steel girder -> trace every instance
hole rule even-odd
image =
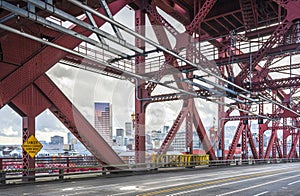
[[[237,146],[238,142],[244,128],[243,121],[240,121],[238,125],[234,136],[230,147],[229,150],[229,151],[227,155],[227,160],[232,159],[233,159],[235,152],[235,150]]]
[[[188,109],[187,107],[183,107],[179,113],[177,117],[165,138],[161,145],[159,150],[158,150],[157,154],[166,154],[167,151],[175,137],[177,132],[182,124],[184,119],[188,113]]]
[[[294,2],[292,1],[288,1],[286,5],[287,13],[288,11],[286,18],[282,21],[274,32],[270,37],[262,46],[256,53],[256,54],[253,59],[252,64],[259,72],[259,74],[257,78],[262,78],[265,76],[263,75],[264,71],[260,69],[259,70],[258,64],[263,58],[270,50],[275,44],[280,42],[281,39],[282,41],[283,36],[293,24],[292,20],[299,18],[299,14],[295,14],[299,12],[300,8],[297,4],[298,1]],[[242,80],[246,79],[249,74],[250,62],[247,66],[246,70],[243,70],[236,78],[239,83],[242,83]]]
[[[275,90],[288,88],[292,87],[296,87],[300,86],[300,77],[298,76],[294,77],[284,78],[278,79],[274,79],[270,80],[266,79],[262,81],[254,82],[251,83],[251,87],[249,82],[245,84],[245,88],[255,92],[259,92],[267,90]]]
[[[134,124],[135,130],[135,162],[138,163],[145,163],[145,150],[146,152],[145,143],[145,127],[146,109],[147,101],[142,99],[147,96],[147,92],[145,89],[145,82],[141,80],[137,79],[136,88],[139,89],[135,93],[135,122],[134,120],[135,126]],[[138,9],[140,10],[135,10],[135,29],[139,34],[144,36],[146,32],[144,27],[145,25],[145,14],[142,9]],[[144,74],[145,72],[145,56],[139,56],[135,58],[135,63],[136,73],[140,74]],[[145,49],[145,42],[141,40],[136,39],[136,47],[137,47],[143,50]]]
[[[269,72],[277,72],[286,71],[292,69],[298,69],[300,68],[300,64],[298,63],[296,64],[295,64],[280,66],[274,67],[269,69]]]
[[[210,159],[212,160],[216,160],[216,157],[215,152],[210,142],[208,137],[207,136],[206,131],[204,127],[198,112],[196,108],[197,107],[193,107],[193,119],[194,125],[196,129],[196,130],[201,142],[202,142],[204,150],[210,155]]]
[[[197,30],[200,26],[204,19],[211,10],[214,5],[217,1],[218,0],[206,0],[199,10],[198,12],[194,17],[191,23],[187,26],[186,27],[186,33],[188,33],[190,35]]]
[[[30,85],[18,94],[9,104],[18,114],[22,116],[22,143],[26,142],[31,135],[35,136],[35,118],[43,111],[51,105],[46,98],[40,93],[34,85]],[[23,172],[23,181],[34,181],[34,178],[28,178],[35,175],[35,159],[31,157],[26,153],[24,149],[22,151],[22,163],[24,171]]]
[[[249,143],[253,156],[254,159],[258,159],[258,154],[256,148],[256,147],[253,136],[251,132],[249,124],[247,124],[247,129],[246,127],[247,135]]]
[[[67,98],[51,80],[51,79],[44,74],[36,80],[35,79],[34,83],[43,94],[49,101],[52,105],[49,108],[50,110],[70,131],[95,157],[104,164],[123,164],[123,162],[110,146],[99,134],[95,129],[85,118],[79,111]]]
[[[17,57],[22,64],[6,77],[2,79],[0,88],[1,92],[1,107],[6,104],[11,103],[15,97],[19,96],[21,92],[36,81],[41,82],[44,78],[43,74],[61,59],[63,59],[66,53],[58,50],[49,46],[44,46],[40,47],[37,47],[32,50],[30,56],[21,56]],[[90,141],[86,140],[81,140],[86,147],[101,161],[106,164],[118,164],[123,163],[117,155],[113,151],[110,146],[102,142],[98,142],[103,140],[99,134],[97,135],[94,130],[77,110],[73,113],[72,112],[73,106],[63,94],[59,94],[59,89],[49,81],[40,85],[40,88],[51,85],[51,91],[43,90],[49,92],[42,95],[49,99],[55,99],[55,97],[51,97],[51,93],[56,92],[57,95],[60,95],[61,100],[56,100],[58,107],[50,107],[50,110],[52,110],[60,120],[63,120],[63,122],[80,140],[80,137],[92,139]],[[54,33],[50,29],[48,33],[55,36],[52,41],[59,45],[63,45],[68,48],[72,49],[79,45],[81,41],[72,37],[66,35]],[[126,5],[129,1],[120,1],[112,3],[113,10],[112,11],[114,14]],[[92,33],[80,27],[77,26],[72,29],[75,32],[80,32],[84,35],[88,36]],[[27,46],[39,46],[41,45],[25,38],[22,43],[27,43]],[[80,127],[75,127],[74,117],[83,125]],[[105,22],[97,19],[96,21],[100,27]],[[89,129],[89,131],[81,135],[82,129]],[[104,145],[100,147],[96,147],[95,143]],[[106,150],[107,154],[102,152],[103,146]],[[78,134],[75,129],[81,130]],[[24,39],[19,37],[17,35],[17,39]],[[30,50],[23,50],[26,52],[30,52]],[[64,118],[62,119],[58,116],[64,116]],[[46,57],[47,61],[43,61]],[[69,127],[71,122],[72,127]],[[13,50],[12,48],[7,51]],[[84,135],[86,134],[92,134],[90,135]],[[90,138],[92,136],[95,138]]]
[[[54,48],[49,46],[45,46],[38,51],[36,51],[36,54],[27,59],[25,63],[15,71],[1,81],[1,101],[0,105],[1,107],[6,104],[22,90],[36,79],[43,74],[61,59],[63,59],[66,53]],[[79,45],[81,41],[72,37],[62,34],[58,35],[53,42],[59,45],[64,45],[68,48],[72,49]],[[114,8],[113,13],[115,13],[125,6],[129,2],[125,1],[122,2],[118,1],[118,3],[113,3],[112,7]],[[77,26],[72,29],[76,32],[81,32],[81,34],[89,36],[92,32],[87,31],[81,27]],[[27,45],[35,45],[36,43],[32,41],[26,40],[30,43]],[[97,21],[98,25],[101,26],[105,21]],[[43,61],[43,58],[47,58],[47,62]],[[36,69],[36,65],[44,65],[37,68]],[[20,77],[22,76],[28,76],[26,77]],[[10,87],[12,83],[13,87]]]
[[[185,101],[189,111],[186,111],[185,107],[182,109],[161,146],[157,154],[165,153],[168,149],[172,142],[185,116],[186,118],[186,123],[189,128],[186,132],[186,145],[192,149],[190,142],[188,141],[192,136],[191,132],[188,130],[192,130],[191,123],[192,116],[196,115],[196,120],[194,120],[194,124],[201,140],[211,156],[211,160],[216,158],[213,150],[210,146],[210,143],[208,139],[204,128],[203,130],[201,126],[195,123],[202,123],[198,113],[199,112],[195,113],[191,108],[195,107],[193,100],[188,99]],[[181,37],[181,35],[179,36],[178,32],[158,14],[154,6],[149,5],[147,8],[148,13],[151,23],[156,26],[159,25],[165,26],[167,30],[177,37],[177,44]],[[166,60],[162,67],[160,67],[160,70],[156,73],[154,77],[159,80],[163,77],[164,72],[166,65],[177,66],[177,61],[173,57],[169,55],[165,55]],[[167,48],[171,48],[171,45],[164,30],[160,27],[155,27],[154,29],[159,42],[161,44],[167,47]],[[188,87],[186,83],[178,82],[181,78],[183,78],[182,74],[174,74],[174,76],[177,86],[183,89],[188,91]],[[156,86],[156,83],[150,83],[147,87],[148,94],[149,96]],[[201,17],[196,20],[199,26],[198,20],[202,18]],[[205,15],[201,16],[204,17],[208,12],[207,10]],[[202,9],[208,9],[206,7]],[[176,45],[175,48],[176,51]]]
[[[293,23],[287,19],[285,19],[277,28],[273,34],[270,37],[256,53],[254,57],[253,56],[252,64],[254,68],[259,69],[258,64],[272,47],[281,40],[283,36],[292,25]],[[246,69],[242,71],[237,75],[235,80],[240,84],[242,84],[242,81],[246,79],[249,75],[250,71],[250,63],[248,63]],[[260,78],[260,76],[257,77]]]
[[[257,10],[256,1],[254,0],[239,0],[242,11],[242,14],[245,28],[246,32],[250,30],[255,27],[257,27]]]
[[[287,21],[291,18],[291,16],[287,16],[288,20],[287,18],[282,24],[281,27],[279,26],[273,35],[269,39],[260,49],[257,53],[257,55],[254,59],[254,65],[258,65],[256,67],[257,68],[260,74],[257,78],[259,79],[263,76],[260,66],[259,68],[258,63],[262,58],[283,35],[292,24],[293,23]],[[279,154],[282,158],[282,153],[280,150],[279,143],[278,145],[277,139],[273,139],[276,137],[275,132],[272,132],[272,136],[268,146],[270,146],[267,151],[266,156],[270,156],[268,154],[272,145],[273,151],[273,156],[276,156],[276,152],[274,152],[277,148]],[[242,70],[236,79],[238,79],[237,83],[238,82],[242,82],[241,81],[239,77],[243,74],[244,74],[244,76],[248,75],[247,69],[246,65],[246,70]],[[260,157],[262,157],[261,153],[263,150],[261,142],[260,143]],[[263,141],[263,137],[261,132],[259,136],[261,141]],[[281,82],[285,83],[286,79],[280,79],[282,80],[276,82]],[[282,91],[279,92],[285,97],[285,93]],[[258,91],[265,90],[263,89],[258,89]],[[297,16],[293,16],[294,19]],[[245,79],[245,77],[241,78]],[[254,86],[257,87],[257,85]]]

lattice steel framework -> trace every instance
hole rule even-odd
[[[241,140],[242,159],[248,159],[250,149],[254,158],[266,158],[273,157],[294,158],[300,156],[298,147],[300,138],[299,123],[299,84],[298,61],[283,65],[279,60],[289,57],[295,61],[299,58],[300,44],[300,0],[277,1],[235,0],[230,3],[224,0],[154,0],[150,1],[116,0],[111,1],[97,0],[80,1],[76,0],[59,1],[47,0],[38,0],[10,1],[0,0],[1,14],[0,33],[0,107],[8,104],[23,117],[23,143],[30,135],[35,134],[34,118],[47,108],[78,138],[95,157],[104,164],[123,164],[119,157],[45,73],[58,62],[120,79],[128,79],[136,83],[135,99],[135,163],[145,163],[146,106],[152,103],[179,100],[183,100],[182,108],[157,153],[162,154],[166,153],[181,126],[185,121],[186,137],[186,147],[192,152],[192,130],[196,131],[205,151],[209,154],[211,159],[232,159]],[[194,100],[197,98],[218,104],[218,151],[223,153],[217,155],[210,142]],[[113,16],[127,5],[134,13],[135,28],[133,30],[114,20]],[[225,126],[228,121],[238,121],[236,130],[228,149],[225,148]],[[24,169],[34,168],[35,162],[24,151],[23,156]],[[152,94],[157,86],[163,86],[175,90],[176,93]],[[152,38],[146,37],[145,23],[149,20],[156,37],[157,42]],[[114,34],[107,33],[99,28],[107,21],[113,27]],[[180,32],[165,15],[171,16],[186,29]],[[255,138],[251,125],[252,120],[258,121],[258,132]],[[124,39],[123,31],[136,40],[133,44]],[[168,83],[159,81],[170,74],[174,79]],[[64,21],[72,23],[69,27],[62,25]],[[155,57],[148,58],[147,54],[158,53]],[[268,130],[272,130],[268,140],[265,135]],[[33,172],[28,171],[24,176],[33,176]],[[268,143],[266,151],[263,144],[266,139]],[[283,131],[282,138],[278,133],[279,129]],[[252,107],[258,107],[258,111],[252,111]],[[239,116],[232,113],[239,110]],[[266,109],[271,105],[271,113]],[[174,45],[171,40],[177,40]],[[90,37],[94,33],[96,38]],[[288,141],[291,146],[288,150]]]

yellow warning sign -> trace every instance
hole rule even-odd
[[[31,135],[24,143],[22,146],[23,149],[28,153],[31,158],[34,158],[35,156],[42,148],[43,147],[41,143],[36,139],[34,135]]]

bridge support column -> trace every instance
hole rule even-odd
[[[146,105],[147,101],[143,98],[146,98],[145,82],[141,80],[137,79],[136,85],[135,102],[135,162],[136,164],[141,163],[145,163],[145,150],[146,152],[145,143],[145,123]],[[135,11],[135,31],[141,35],[145,36],[145,12],[140,8],[141,9]],[[136,72],[137,74],[141,74],[145,73],[145,56],[137,56],[135,59],[135,64]],[[135,39],[135,45],[140,48],[144,50],[145,50],[145,42],[139,39]]]
[[[283,133],[283,145],[282,143],[283,147],[283,158],[287,158],[287,138],[290,134],[289,135],[289,130],[284,130]]]
[[[23,170],[24,168],[23,175],[23,181],[35,181],[35,177],[34,179],[35,173],[34,169],[35,167],[35,159],[30,157],[23,149],[22,154]],[[22,118],[23,123],[22,132],[22,143],[24,144],[31,135],[35,135],[35,116],[26,116]]]

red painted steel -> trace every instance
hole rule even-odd
[[[238,142],[239,140],[241,135],[244,128],[243,121],[240,121],[238,125],[234,136],[232,140],[231,147],[230,145],[229,151],[227,155],[227,159],[230,160],[228,159],[233,159],[235,152],[236,146],[237,148]]]
[[[210,155],[210,159],[212,160],[216,160],[216,157],[214,149],[212,147],[208,137],[205,129],[201,120],[198,112],[196,108],[197,107],[193,107],[193,119],[194,125],[196,129],[196,130],[201,142],[202,142],[204,150]]]
[[[246,32],[249,31],[254,28],[257,27],[257,8],[256,1],[254,0],[239,0],[242,11],[242,14],[245,28]]]
[[[251,149],[252,153],[253,156],[251,156],[255,159],[258,159],[259,158],[258,155],[256,148],[255,141],[254,142],[255,138],[253,138],[252,132],[251,132],[249,124],[248,124],[246,128],[247,132],[248,142],[249,140],[249,145]]]
[[[31,135],[35,135],[35,117],[37,116],[47,108],[51,105],[46,98],[38,91],[34,85],[31,85],[21,92],[11,101],[10,106],[22,116],[22,143],[26,142]],[[21,167],[25,170],[23,173],[23,177],[29,177],[35,175],[35,159],[29,156],[23,148],[22,153],[22,157],[23,167]],[[23,178],[23,180],[28,181],[34,181],[34,178]]]
[[[179,129],[182,123],[188,112],[188,108],[187,107],[183,107],[179,113],[177,117],[165,138],[161,145],[160,149],[158,150],[157,154],[166,154],[167,151],[175,137],[177,132]]]
[[[248,82],[245,86],[245,88],[250,89],[248,90],[259,92],[264,91],[268,89],[275,90],[280,88],[281,89],[286,89],[292,87],[298,87],[300,84],[300,77],[298,76],[294,77],[284,78],[278,79],[274,79],[270,80],[266,78],[264,81],[254,82],[251,84],[251,88],[249,83]]]
[[[135,162],[138,163],[144,163],[145,161],[145,150],[146,152],[145,143],[145,139],[146,129],[145,125],[146,111],[146,107],[147,101],[141,99],[146,98],[145,83],[145,81],[139,80],[137,78],[137,83],[136,85],[137,91],[135,94],[135,150]],[[145,14],[143,10],[139,9],[140,10],[135,10],[135,31],[139,33],[141,35],[145,36],[146,31],[145,28],[146,19]],[[135,63],[136,73],[141,74],[145,73],[145,56],[139,56],[135,58]],[[136,38],[135,44],[136,42],[136,46],[144,50],[145,48],[145,42],[141,40],[137,39]]]
[[[95,129],[84,117],[78,110],[46,75],[43,75],[35,81],[35,84],[43,94],[47,96],[47,98],[52,105],[49,109],[73,134],[79,141],[83,143],[88,150],[101,162],[104,164],[122,164],[123,162],[110,146],[99,134]]]

